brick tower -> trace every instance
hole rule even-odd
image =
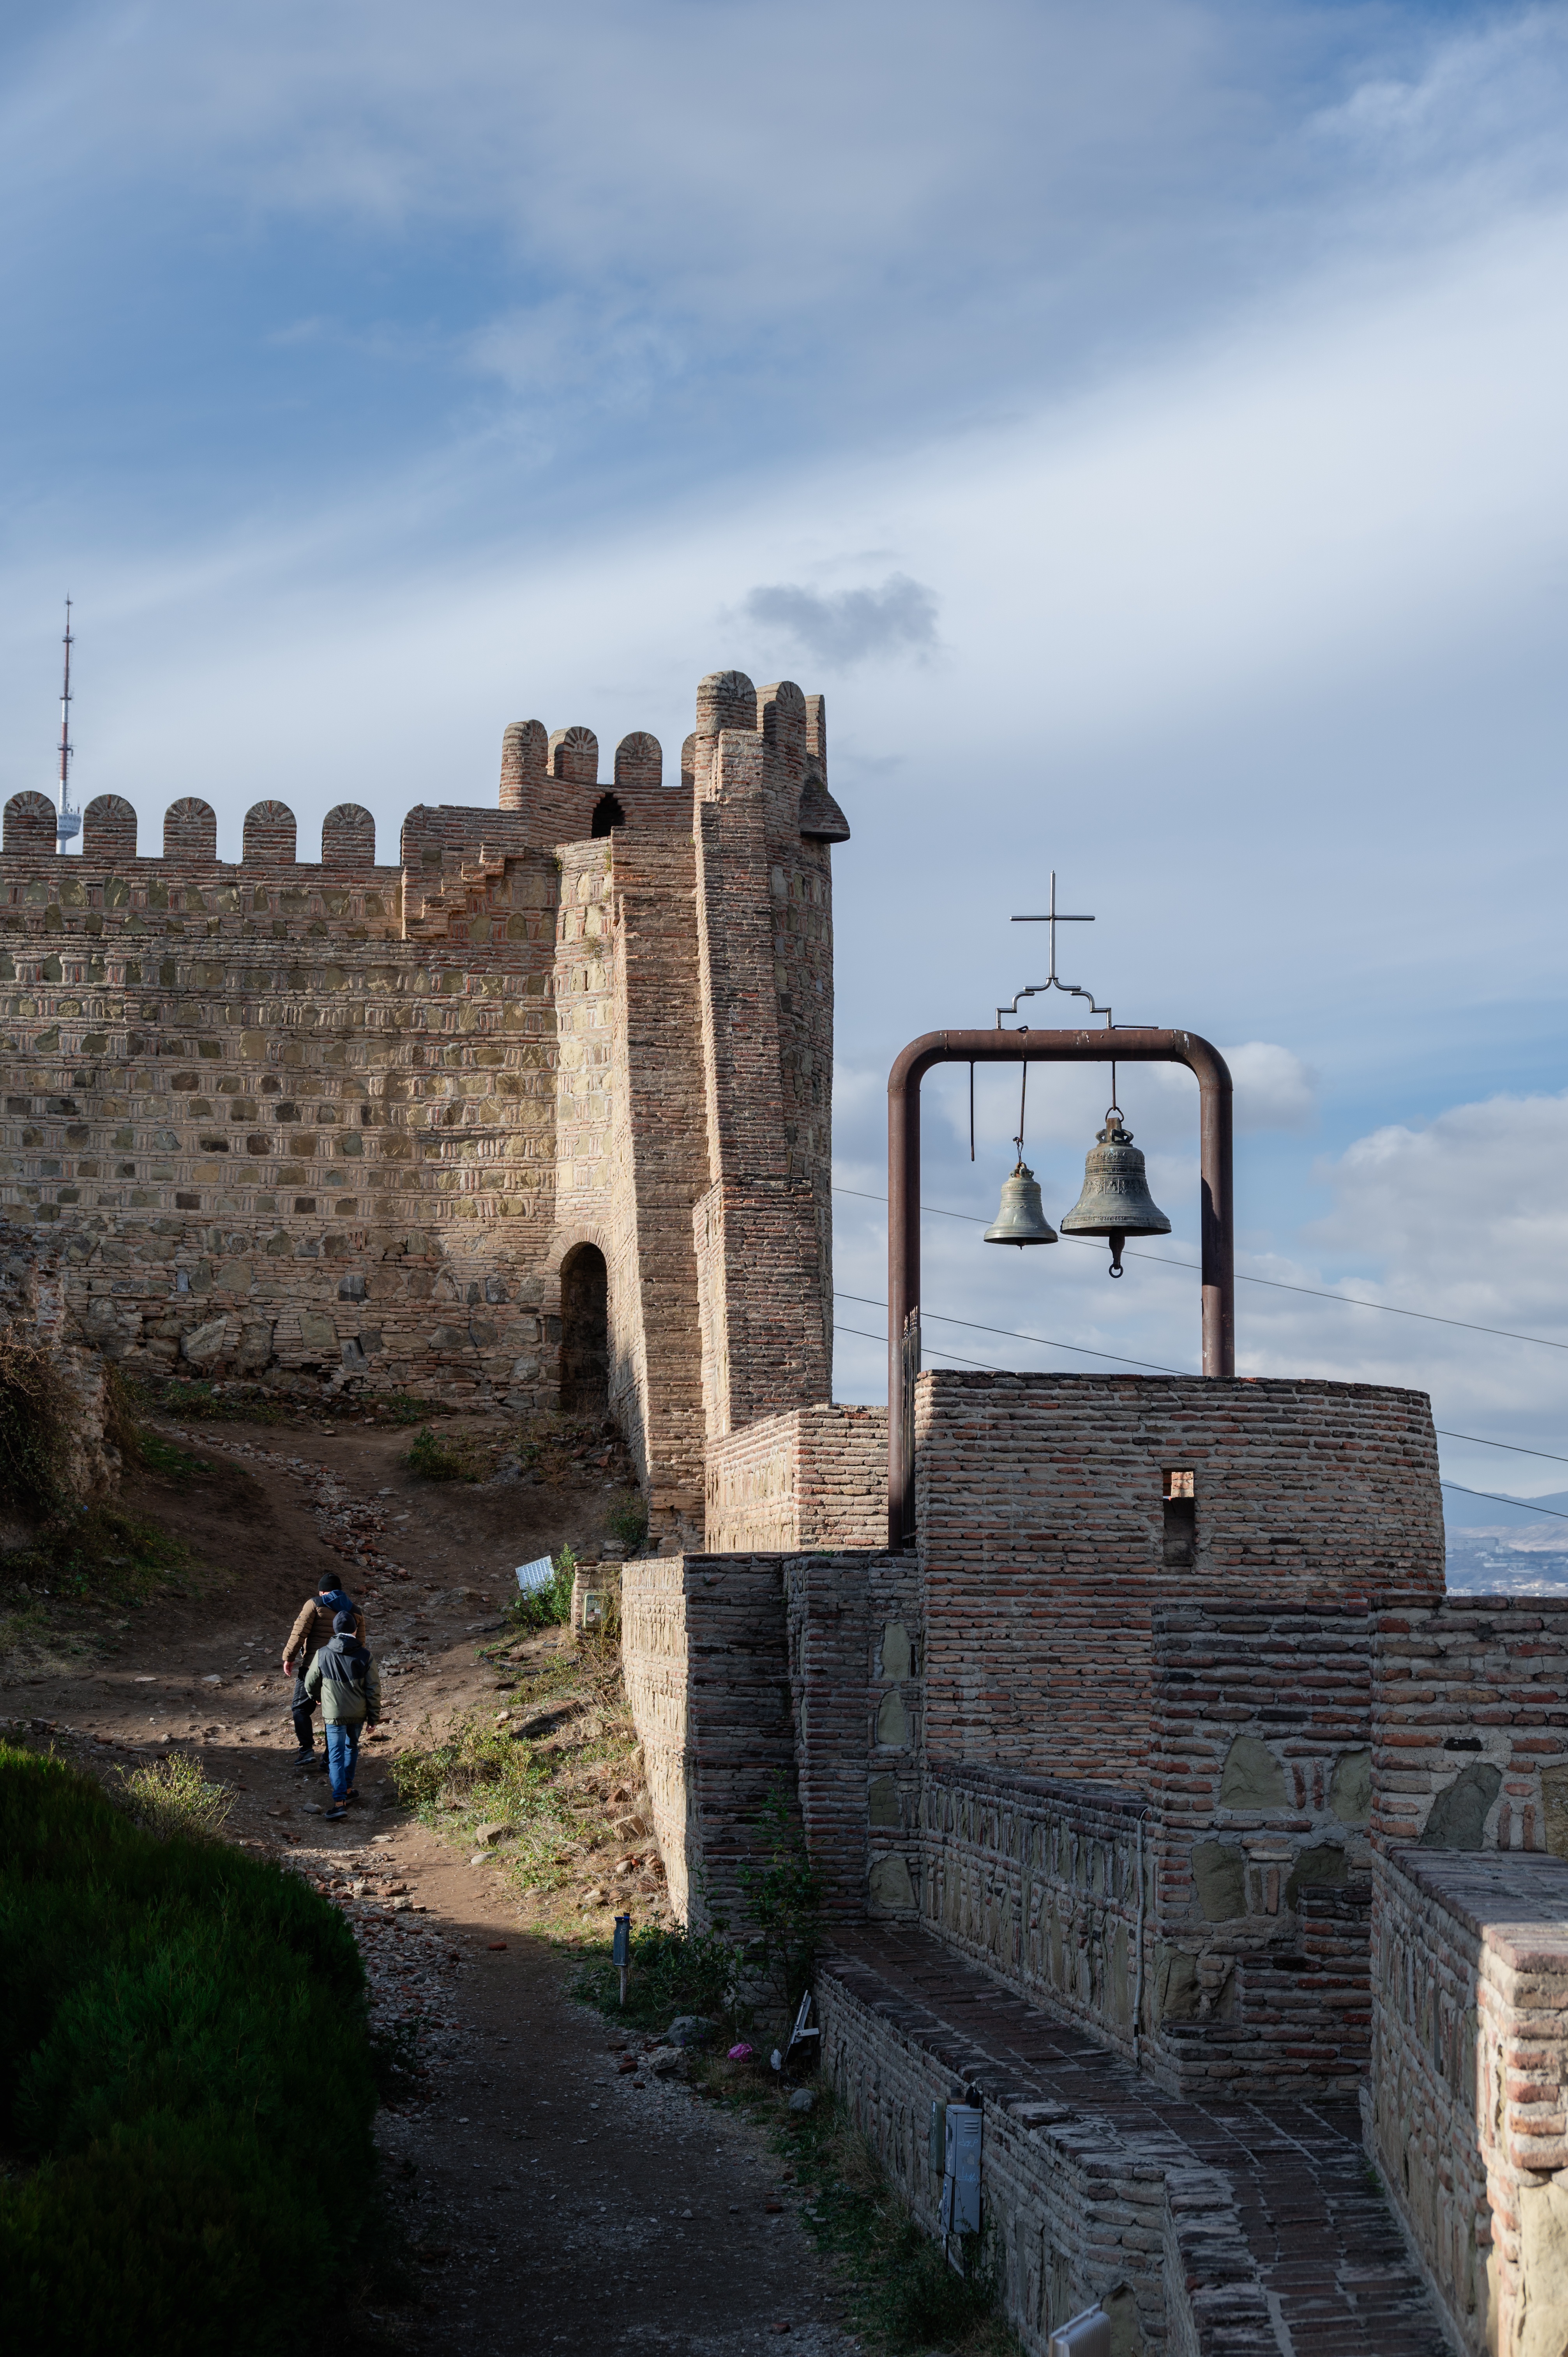
[[[648,733],[626,737],[604,781],[594,732],[515,723],[504,734],[499,809],[421,804],[405,818],[398,866],[378,866],[371,814],[341,804],[324,822],[319,866],[297,863],[291,811],[270,800],[247,813],[240,863],[218,861],[214,812],[194,798],[168,809],[161,858],[137,856],[135,811],[113,794],[88,805],[81,858],[58,856],[50,803],[25,793],[6,804],[0,883],[6,1128],[0,1203],[60,1243],[80,1332],[134,1370],[362,1383],[461,1403],[608,1407],[628,1437],[659,1535],[701,1531],[705,1447],[765,1415],[826,1399],[831,1383],[832,845],[849,832],[827,789],[823,701],[725,672],[704,678],[675,780]]]

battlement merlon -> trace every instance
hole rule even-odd
[[[714,761],[725,730],[761,737],[767,782],[767,833],[770,847],[786,847],[795,839],[827,845],[849,840],[850,829],[827,786],[825,702],[786,681],[756,689],[745,673],[712,673],[698,685],[697,727],[684,743],[678,779],[664,782],[662,748],[650,731],[631,731],[617,748],[610,781],[600,780],[597,737],[580,724],[548,735],[540,720],[511,723],[503,733],[498,812],[473,805],[419,804],[408,813],[402,829],[399,863],[411,880],[482,852],[503,856],[608,834],[620,826],[687,829],[693,806],[718,791]],[[186,796],[170,804],[165,813],[161,861],[182,869],[311,866],[343,871],[377,870],[375,822],[370,811],[351,802],[337,805],[324,820],[319,863],[299,862],[295,814],[280,800],[263,800],[245,813],[241,862],[218,860],[216,813],[200,797]],[[137,852],[138,821],[134,804],[117,793],[96,796],[84,812],[81,861],[150,866]],[[60,859],[53,803],[40,792],[11,796],[4,811],[4,854],[27,862]]]

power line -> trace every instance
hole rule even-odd
[[[1494,1448],[1526,1454],[1560,1463],[1568,1463],[1568,1457],[1531,1448],[1517,1444],[1509,1444],[1451,1431],[1441,1427],[1434,1427],[1440,1437],[1453,1437]]]
[[[927,1346],[934,1355],[955,1361],[958,1364],[988,1372],[1011,1372],[1015,1371],[993,1366],[988,1362],[981,1362],[941,1349],[934,1344]],[[886,1344],[886,1337],[868,1334],[862,1329],[851,1329],[834,1322],[834,1331]]]
[[[961,1319],[922,1308],[922,1318],[1038,1345],[1114,1361],[1118,1363],[1140,1366],[1176,1375],[1189,1372],[1091,1350],[1087,1346],[1069,1345],[1051,1338],[1037,1337],[1015,1329],[995,1329],[977,1321]],[[1514,1453],[1525,1454],[1553,1462],[1568,1464],[1568,1457],[1516,1444],[1511,1444],[1435,1426],[1438,1437],[1453,1437],[1465,1442]],[[836,1297],[886,1309],[886,1304],[869,1297],[857,1297],[840,1292]],[[886,1342],[886,1336],[864,1335],[860,1338]],[[961,1359],[961,1363],[980,1367],[986,1363]],[[938,1351],[938,1355],[959,1359],[960,1354]],[[857,1334],[860,1329],[839,1328],[834,1329]],[[988,1368],[993,1372],[1020,1372],[1015,1370]]]
[[[1507,1504],[1516,1509],[1568,1521],[1568,1512],[1537,1504],[1533,1501],[1502,1496],[1498,1493],[1479,1492],[1452,1481],[1443,1480],[1440,1486],[1457,1491],[1462,1494]]]
[[[1568,1351],[1568,1343],[1552,1340],[1418,1311],[1402,1307],[1262,1277],[1237,1271],[1236,1281],[1331,1301],[1341,1306],[1359,1307],[1543,1347]],[[1200,1272],[1200,1265],[1174,1259],[1167,1255],[1125,1250],[1124,1256]],[[987,1223],[983,1217],[922,1204],[920,1211],[983,1226]],[[886,1197],[836,1186],[832,1191],[886,1205]],[[1061,1240],[1094,1246],[1091,1239],[1069,1236]]]
[[[993,1328],[977,1321],[960,1319],[921,1308],[921,1317],[1008,1339],[1020,1340],[1041,1346],[1111,1361],[1115,1363],[1148,1368],[1153,1371],[1179,1375],[1190,1372],[1091,1349],[1088,1346],[1070,1345],[1051,1338],[1045,1338]],[[857,1297],[840,1292],[835,1297],[886,1309],[886,1303],[866,1297]],[[1012,1370],[993,1370],[999,1372],[1016,1372]]]

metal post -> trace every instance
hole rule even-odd
[[[1234,1376],[1234,1311],[1231,1079],[1223,1059],[1211,1043],[1189,1032],[1151,1028],[1058,1031],[991,1029],[934,1032],[910,1042],[895,1061],[888,1081],[888,1544],[896,1549],[915,1536],[915,1518],[912,1386],[906,1382],[910,1340],[917,1351],[920,1299],[920,1083],[927,1071],[942,1062],[1172,1062],[1193,1070],[1200,1088],[1200,1237],[1203,1375],[1222,1378]]]

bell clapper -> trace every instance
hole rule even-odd
[[[1121,1278],[1124,1273],[1122,1263],[1122,1254],[1126,1236],[1122,1232],[1112,1232],[1110,1237],[1111,1257],[1109,1275],[1115,1279]]]

